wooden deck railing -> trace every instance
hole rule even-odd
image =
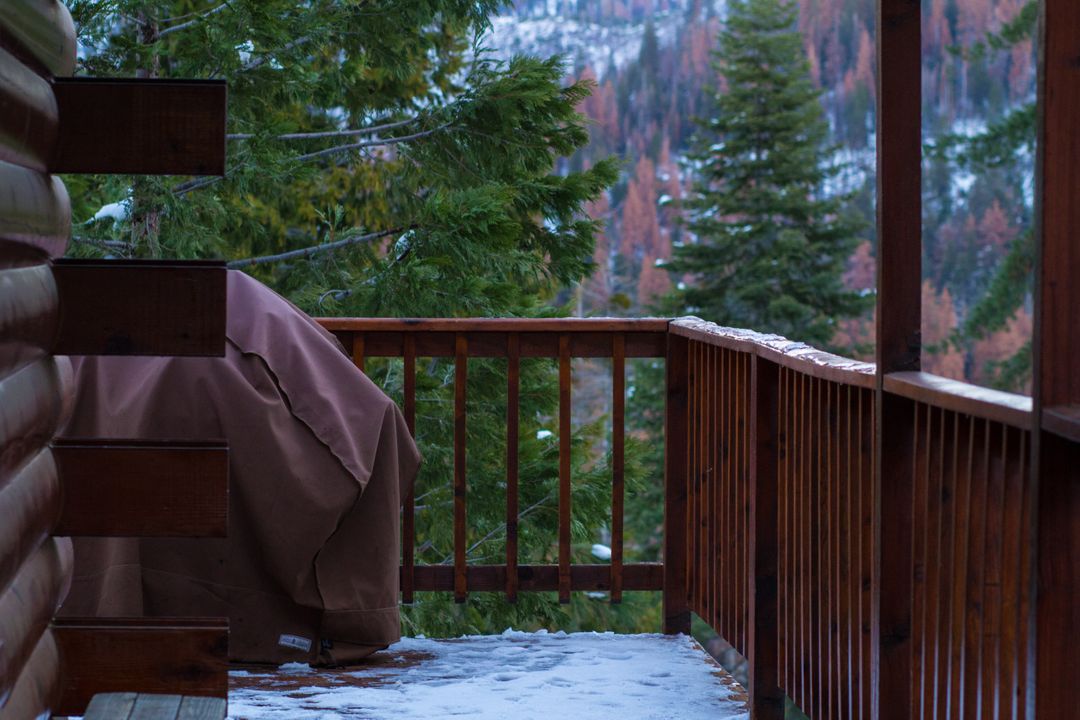
[[[755,717],[781,717],[784,694],[814,719],[889,716],[875,710],[875,684],[881,672],[880,597],[883,576],[904,587],[912,618],[910,696],[919,716],[1020,718],[1031,701],[1031,660],[1033,485],[1030,479],[1031,400],[921,373],[885,375],[882,391],[890,423],[909,422],[913,438],[893,474],[906,477],[907,501],[883,505],[879,449],[893,440],[879,436],[876,366],[831,355],[779,337],[723,328],[690,317],[676,320],[323,320],[363,366],[367,356],[401,357],[405,364],[404,410],[411,430],[415,427],[416,357],[455,358],[454,565],[416,565],[414,552],[413,497],[405,499],[402,593],[407,603],[415,591],[452,591],[460,602],[471,591],[553,591],[565,602],[574,590],[606,590],[617,603],[623,590],[664,590],[664,631],[687,633],[692,610],[749,659]],[[466,563],[465,386],[469,358],[507,357],[508,438],[517,438],[519,365],[522,356],[559,359],[559,564],[521,567],[516,554],[518,477],[516,443],[507,445],[506,562],[498,566]],[[664,563],[624,564],[622,549],[625,359],[634,357],[667,358],[665,544]],[[612,564],[570,564],[570,477],[571,357],[612,357]],[[908,517],[909,537],[885,537],[883,517]],[[889,541],[907,546],[909,555],[881,552]]]

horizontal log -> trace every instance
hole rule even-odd
[[[70,362],[65,358],[46,357],[0,380],[0,484],[4,483],[28,460],[49,443],[70,412],[73,382]]]
[[[226,537],[228,498],[228,451],[225,443],[166,443],[65,439],[56,442],[53,447],[63,492],[62,512],[53,534],[82,537]]]
[[[692,317],[684,317],[672,321],[669,329],[672,334],[707,344],[757,356],[812,377],[832,382],[867,388],[875,388],[875,365],[820,351],[804,343],[790,340],[781,336],[740,329],[724,327]]]
[[[223,356],[225,351],[226,297],[226,271],[222,263],[213,261],[101,261],[59,260],[53,267],[60,295],[61,322],[53,352],[64,355],[134,355]]]
[[[666,332],[669,320],[662,318],[339,318],[316,318],[318,322],[330,331],[381,332],[537,332],[568,333],[658,332]]]
[[[0,270],[0,378],[46,355],[53,342],[59,323],[59,296],[51,269],[47,264],[28,267]]]
[[[923,372],[895,372],[884,376],[883,385],[886,392],[939,408],[1001,423],[1029,431],[1032,426],[1032,399],[1028,397],[977,386]]]
[[[518,591],[557,591],[559,587],[559,567],[555,565],[518,565]],[[663,565],[659,563],[639,563],[623,565],[623,590],[661,590],[663,586]],[[597,565],[571,565],[570,591],[609,591],[611,587],[611,566]],[[472,592],[503,592],[506,587],[506,565],[469,565],[467,569],[467,591]],[[414,569],[414,587],[416,591],[432,591],[449,592],[454,590],[454,567],[450,565],[417,565]]]
[[[67,192],[60,179],[9,163],[0,162],[0,239],[35,247],[47,256],[54,257],[64,255],[71,232],[71,207]]]
[[[1075,443],[1080,443],[1080,405],[1072,404],[1055,406],[1043,407],[1042,420],[1043,429]]]
[[[623,334],[625,338],[625,356],[630,357],[664,357],[666,344],[666,332],[644,332],[610,333],[602,331],[591,331],[587,333],[569,333],[570,357],[589,358],[613,357],[613,338],[615,334]],[[454,333],[424,330],[417,332],[394,332],[372,331],[364,333],[364,357],[404,357],[404,340],[407,335],[415,338],[416,357],[454,357],[456,350]],[[468,357],[508,357],[508,339],[512,333],[501,331],[465,331]],[[559,356],[559,332],[518,332],[520,357],[540,357],[555,358]],[[346,347],[351,347],[352,331],[334,330],[336,335]]]
[[[0,720],[23,720],[27,718],[48,718],[53,714],[49,711],[56,707],[59,701],[62,684],[61,677],[62,665],[58,646],[51,630],[47,630],[39,639],[29,660],[24,666],[6,703],[2,703],[4,698],[0,695]]]
[[[228,636],[227,621],[218,619],[185,619],[179,622],[169,618],[120,619],[62,618],[54,621],[53,630],[64,661],[63,696],[54,713],[61,715],[81,715],[94,694],[112,692],[158,693],[226,697],[228,688]]]
[[[45,449],[19,470],[9,482],[0,485],[0,589],[7,587],[25,561],[47,539],[59,516],[61,504],[60,486],[56,467],[51,450]]]
[[[50,166],[51,172],[170,175],[225,175],[226,85],[224,81],[69,78],[55,81],[54,91],[59,111],[59,138]]]
[[[70,588],[73,566],[72,544],[69,539],[49,539],[20,570],[11,586],[0,594],[0,669],[0,697],[5,696],[12,689],[40,639]]]
[[[13,50],[25,61],[33,62],[44,71],[56,76],[67,76],[74,73],[76,64],[76,35],[72,17],[64,4],[55,0],[4,0],[0,5],[0,46]]]
[[[58,115],[56,101],[49,83],[26,66],[10,53],[0,47],[0,160],[23,166],[40,171],[45,171],[56,142],[58,129]]]

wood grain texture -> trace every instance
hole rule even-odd
[[[25,665],[4,705],[0,709],[0,720],[23,720],[27,718],[49,717],[57,706],[62,687],[62,664],[58,647],[51,630],[46,630],[41,636],[29,660]]]
[[[663,631],[668,634],[690,633],[690,612],[687,593],[687,529],[684,521],[687,511],[687,470],[688,456],[687,435],[688,431],[687,400],[688,343],[685,338],[669,335],[666,364],[665,439],[665,474],[663,610]],[[629,584],[629,567],[624,567],[624,583]]]
[[[216,261],[99,261],[61,260],[54,265],[54,273],[59,290],[61,309],[61,324],[53,351],[59,355],[134,355],[225,356],[226,272],[223,264]]]
[[[413,570],[415,563],[415,483],[410,483],[404,499],[402,521],[402,569],[401,584],[402,602],[410,605],[413,601]],[[403,399],[405,420],[410,434],[415,440],[416,434],[415,424],[416,408],[416,360],[414,339],[410,337],[405,341],[403,364]]]
[[[67,192],[60,179],[6,162],[0,162],[0,239],[36,248],[44,255],[55,258],[64,254],[71,233],[71,207]]]
[[[507,341],[507,361],[506,470],[507,485],[506,496],[506,594],[508,602],[516,602],[518,589],[518,531],[519,509],[519,452],[520,346],[518,334],[511,334]]]
[[[415,336],[417,355],[423,357],[453,357],[455,353],[455,332],[408,329],[404,330],[359,330],[339,329],[335,319],[320,319],[319,322],[332,331],[348,347],[353,336],[364,336],[366,354],[373,357],[402,357],[404,352],[404,337]],[[519,331],[475,329],[463,332],[468,342],[468,357],[506,358],[508,337],[512,334],[519,335],[519,356],[558,358],[560,332],[540,332],[532,330],[531,320],[515,320]],[[586,332],[569,332],[571,357],[605,358],[612,355],[611,333],[616,331],[595,330]],[[626,332],[626,357],[664,357],[666,336],[664,332]]]
[[[20,569],[12,584],[0,594],[0,669],[0,698],[6,696],[12,689],[39,642],[51,619],[65,597],[70,586],[73,568],[72,546],[69,540],[52,539],[45,542]]]
[[[439,333],[480,332],[484,333],[501,332],[560,333],[629,333],[633,332],[654,333],[667,333],[669,320],[662,318],[549,318],[542,319],[523,318],[316,318],[318,322],[331,331],[378,332],[408,332]]]
[[[0,381],[0,484],[49,443],[58,427],[64,422],[70,407],[73,380],[70,363],[64,358],[45,357]]]
[[[91,700],[84,713],[84,720],[128,720],[138,693],[103,693],[97,695]]]
[[[0,485],[0,588],[6,588],[26,559],[47,539],[59,515],[61,504],[61,493],[56,465],[49,449],[44,449],[23,466],[13,477]]]
[[[177,694],[226,697],[228,684],[228,630],[225,621],[206,619],[187,619],[182,622],[174,622],[167,618],[154,619],[122,620],[65,618],[54,622],[53,631],[64,659],[65,674],[63,699],[55,710],[56,714],[81,714],[95,694],[107,692],[125,692]]]
[[[56,76],[66,76],[74,73],[76,61],[76,34],[71,16],[64,4],[55,0],[5,0],[0,6],[0,46],[18,45],[20,49],[34,59],[44,71]]]
[[[623,588],[627,591],[658,591],[664,588],[665,565],[658,563],[625,563],[623,569]],[[586,591],[605,592],[611,590],[610,566],[606,564],[575,564],[570,567],[570,588],[571,592]],[[517,565],[517,585],[520,592],[556,591],[559,587],[559,565]],[[507,572],[505,565],[468,565],[466,586],[467,592],[500,592],[506,590]],[[452,592],[455,588],[455,569],[449,565],[418,565],[415,569],[417,591]]]
[[[0,378],[44,356],[50,348],[59,323],[59,296],[51,270],[46,264],[33,266],[0,270]]]
[[[951,411],[1007,424],[1025,430],[1030,430],[1032,426],[1032,401],[1030,397],[1004,392],[938,376],[923,372],[897,372],[886,375],[883,381],[884,391]]]
[[[58,126],[58,113],[55,98],[48,82],[22,63],[12,54],[0,47],[0,105],[4,110],[0,115],[0,160],[43,172],[47,170],[47,164],[57,140]]]
[[[624,499],[625,495],[625,336],[616,334],[612,339],[612,468],[611,571],[612,575],[610,600],[614,605],[622,601],[623,546]]]
[[[226,83],[222,81],[66,78],[56,80],[53,88],[59,113],[59,137],[48,169],[55,173],[92,173],[170,175],[225,175]]]
[[[58,535],[92,537],[227,537],[229,483],[228,448],[223,442],[185,442],[163,443],[114,440],[65,439],[55,443],[53,449],[63,490],[63,506],[54,533]]]

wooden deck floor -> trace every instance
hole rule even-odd
[[[655,635],[508,633],[502,635],[443,640],[407,639],[356,667],[328,670],[293,664],[276,669],[250,668],[234,670],[231,675],[229,713],[235,720],[255,720],[292,718],[398,720],[450,717],[551,720],[560,717],[633,720],[746,718],[745,692],[693,639]]]

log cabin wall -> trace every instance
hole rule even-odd
[[[62,260],[71,234],[71,207],[64,184],[52,172],[224,173],[225,88],[223,83],[72,80],[76,62],[75,30],[69,12],[59,0],[5,0],[0,5],[0,719],[80,713],[94,693],[113,690],[173,692],[224,696],[226,689],[227,627],[219,620],[53,620],[70,587],[73,565],[72,542],[61,535],[190,537],[225,534],[227,498],[227,450],[223,442],[183,443],[82,439],[66,442],[55,437],[72,409],[73,376],[68,354],[216,355],[224,354],[225,270],[221,263],[89,262]],[[113,121],[128,124],[128,133],[99,133]]]

